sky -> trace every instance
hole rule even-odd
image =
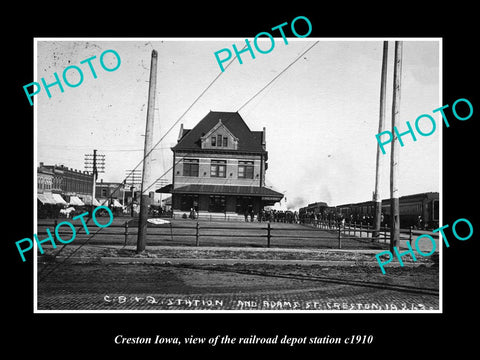
[[[157,87],[154,120],[154,138],[153,175],[156,180],[172,167],[172,148],[176,143],[181,123],[187,129],[192,128],[210,111],[238,111],[252,131],[266,129],[267,150],[269,155],[266,185],[284,194],[286,207],[297,208],[319,200],[334,205],[371,200],[374,188],[379,110],[380,79],[383,39],[328,39],[308,38],[289,38],[286,45],[282,38],[277,38],[273,50],[267,54],[261,54],[254,49],[255,60],[248,52],[241,54],[242,64],[236,60],[222,73],[214,55],[216,51],[236,45],[240,50],[245,44],[245,38],[197,39],[87,39],[36,39],[36,82],[53,83],[55,71],[61,79],[65,68],[72,65],[80,67],[84,75],[83,82],[77,87],[64,86],[63,94],[57,86],[50,87],[51,99],[43,89],[35,97],[36,152],[34,163],[61,164],[79,170],[84,170],[84,154],[92,154],[94,149],[105,156],[105,173],[99,174],[99,180],[121,182],[129,170],[133,169],[142,161],[146,117],[150,64],[152,48],[158,51]],[[398,187],[400,196],[441,189],[441,115],[431,111],[441,106],[441,45],[439,39],[405,39],[403,49],[403,64],[399,128],[403,132],[408,120],[414,127],[415,119],[422,114],[432,115],[437,121],[437,131],[427,137],[418,136],[415,143],[408,134],[404,137],[405,147],[399,147]],[[389,43],[386,122],[385,129],[390,129],[392,95],[394,39],[387,39]],[[105,50],[115,50],[122,60],[117,70],[108,72],[101,67],[99,59]],[[389,173],[390,151],[389,146],[381,164],[381,198],[389,198]],[[252,97],[316,41],[316,45],[245,106]],[[87,65],[79,62],[96,55],[91,62],[98,76],[95,80]],[[117,61],[110,52],[103,57],[107,67],[113,68]],[[75,70],[70,70],[67,75],[71,84],[79,81]],[[220,73],[219,77],[190,109],[192,104]],[[173,175],[170,170],[162,179],[169,184]],[[427,133],[431,125],[421,122],[420,127]],[[259,45],[266,50],[270,43],[267,39]]]

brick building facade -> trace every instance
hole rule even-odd
[[[45,165],[41,161],[37,170],[37,189],[38,193],[49,192],[53,194],[60,194],[68,203],[72,197],[76,197],[86,204],[91,204],[93,185],[93,176],[91,173],[66,167],[63,165]]]

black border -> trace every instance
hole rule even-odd
[[[356,355],[365,354],[384,356],[395,353],[432,355],[436,350],[456,347],[464,351],[474,346],[475,323],[470,329],[468,320],[476,313],[474,258],[478,252],[478,215],[472,209],[477,200],[475,168],[477,163],[475,144],[476,129],[480,108],[475,83],[478,78],[474,9],[454,4],[447,10],[441,5],[423,10],[403,3],[385,8],[380,5],[368,7],[343,3],[336,9],[314,2],[314,6],[293,9],[293,4],[281,4],[263,9],[243,3],[203,4],[196,10],[186,2],[181,12],[161,3],[149,11],[147,4],[141,6],[112,4],[101,11],[97,4],[82,8],[65,6],[58,10],[52,6],[42,11],[29,7],[28,11],[18,11],[21,15],[13,29],[4,29],[8,54],[3,56],[4,70],[8,75],[5,107],[9,110],[5,121],[14,141],[4,147],[5,170],[14,169],[13,174],[4,175],[6,219],[7,236],[2,243],[6,265],[4,272],[8,284],[3,296],[8,305],[4,309],[8,316],[6,345],[13,350],[22,351],[27,347],[54,358],[75,355],[137,355],[152,349],[157,356],[164,356],[166,351],[194,351],[198,356],[205,351],[212,355],[221,352],[237,353],[241,350],[252,353],[262,350],[285,353],[310,351],[313,356],[332,350],[337,354],[344,354],[339,350],[348,350]],[[444,314],[33,314],[33,256],[27,257],[26,263],[21,262],[13,242],[33,234],[33,210],[31,206],[33,194],[33,112],[25,98],[22,86],[33,81],[33,37],[237,37],[250,37],[300,15],[308,17],[313,26],[311,37],[443,37],[443,72],[444,104],[451,104],[459,98],[468,98],[474,106],[474,117],[464,122],[453,120],[449,129],[443,128],[443,204],[444,224],[452,224],[457,218],[468,218],[474,225],[474,235],[468,242],[450,241],[450,248],[444,249],[443,288]],[[112,340],[117,334],[137,336],[163,334],[170,336],[187,336],[191,334],[205,337],[226,334],[233,336],[275,336],[348,336],[354,334],[375,335],[373,345],[349,347],[342,346],[250,347],[176,347],[118,346]]]

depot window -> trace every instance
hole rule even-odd
[[[238,170],[238,178],[253,179],[254,171],[253,161],[239,161]]]
[[[199,160],[197,159],[184,159],[183,162],[183,176],[185,176],[198,177],[199,171]]]
[[[211,160],[210,175],[212,177],[221,177],[225,178],[226,176],[226,160]]]
[[[208,211],[211,212],[225,212],[226,206],[226,197],[224,196],[209,196],[209,207]]]
[[[190,211],[193,209],[198,212],[198,195],[181,195],[180,200],[180,210],[183,211]]]

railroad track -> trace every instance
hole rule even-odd
[[[330,283],[361,287],[366,287],[384,290],[391,290],[405,293],[409,293],[439,296],[439,290],[434,288],[425,288],[407,285],[391,284],[381,282],[346,279],[331,277],[309,275],[291,274],[279,274],[266,271],[250,270],[244,270],[231,268],[189,265],[185,264],[163,264],[160,266],[166,266],[199,270],[214,271],[230,273],[236,273],[244,275],[251,275],[265,277],[280,278],[316,282]]]

